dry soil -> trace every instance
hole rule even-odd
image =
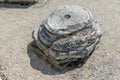
[[[8,79],[9,80],[120,80],[120,0],[50,0],[43,6],[38,6],[39,4],[28,7],[21,7],[14,5],[8,6],[10,5],[1,5],[0,12],[0,64],[2,67],[0,70],[0,72],[4,74]],[[100,42],[97,46],[93,54],[82,68],[76,69],[69,71],[64,74],[60,74],[54,70],[50,68],[50,66],[40,59],[34,54],[29,52],[27,48],[28,48],[28,44],[32,41],[31,35],[34,28],[38,26],[41,22],[42,21],[48,17],[51,12],[63,5],[78,5],[82,7],[88,8],[92,13],[99,23],[100,24],[103,35]]]

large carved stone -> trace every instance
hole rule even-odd
[[[93,17],[89,10],[76,6],[72,5],[74,6],[65,6],[60,8],[56,10],[51,14],[47,20],[43,21],[44,22],[40,25],[39,29],[34,30],[33,35],[34,42],[32,43],[35,43],[31,46],[34,47],[34,51],[41,55],[51,63],[57,68],[62,71],[63,71],[74,68],[75,67],[81,67],[92,53],[96,45],[99,41],[102,34],[98,24]]]

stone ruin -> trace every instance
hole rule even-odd
[[[93,17],[90,11],[84,8],[82,8],[78,6],[72,5],[73,6],[67,5],[69,6],[64,6],[54,11],[48,18],[48,19],[43,21],[39,28],[34,30],[32,35],[34,40],[31,45],[32,49],[37,55],[42,56],[42,58],[53,65],[54,67],[62,72],[64,72],[72,69],[77,67],[81,67],[86,61],[90,56],[94,50],[96,46],[99,41],[102,34],[98,24],[97,22]]]

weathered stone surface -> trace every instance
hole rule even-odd
[[[47,56],[45,57],[53,64],[60,64],[55,66],[58,67],[62,68],[61,70],[66,67],[81,66],[81,65],[90,55],[94,49],[100,38],[102,34],[98,24],[93,17],[89,10],[76,6],[72,5],[74,6],[65,6],[58,9],[53,12],[48,19],[43,22],[39,28],[39,29],[34,30],[33,34],[33,38],[35,42],[34,44],[44,53],[42,54]]]
[[[38,0],[0,0],[0,2],[38,2]]]

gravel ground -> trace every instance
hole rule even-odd
[[[3,6],[0,10],[0,66],[2,66],[2,68],[0,68],[0,72],[4,74],[8,79],[9,80],[120,80],[120,32],[120,1],[118,0],[49,0],[44,6],[38,7],[38,4],[33,6],[28,7],[21,7],[15,6],[15,5],[10,8],[9,7],[11,6]],[[50,68],[50,65],[46,64],[43,60],[40,59],[35,55],[28,49],[28,45],[32,40],[31,36],[32,32],[35,27],[39,26],[42,20],[46,19],[52,11],[53,11],[57,8],[63,5],[67,5],[67,4],[71,5],[72,4],[78,5],[89,9],[93,14],[100,24],[103,34],[103,35],[100,42],[97,46],[93,54],[82,68],[76,69],[69,71],[64,74],[58,74],[58,72]],[[6,7],[8,8],[3,8]]]

